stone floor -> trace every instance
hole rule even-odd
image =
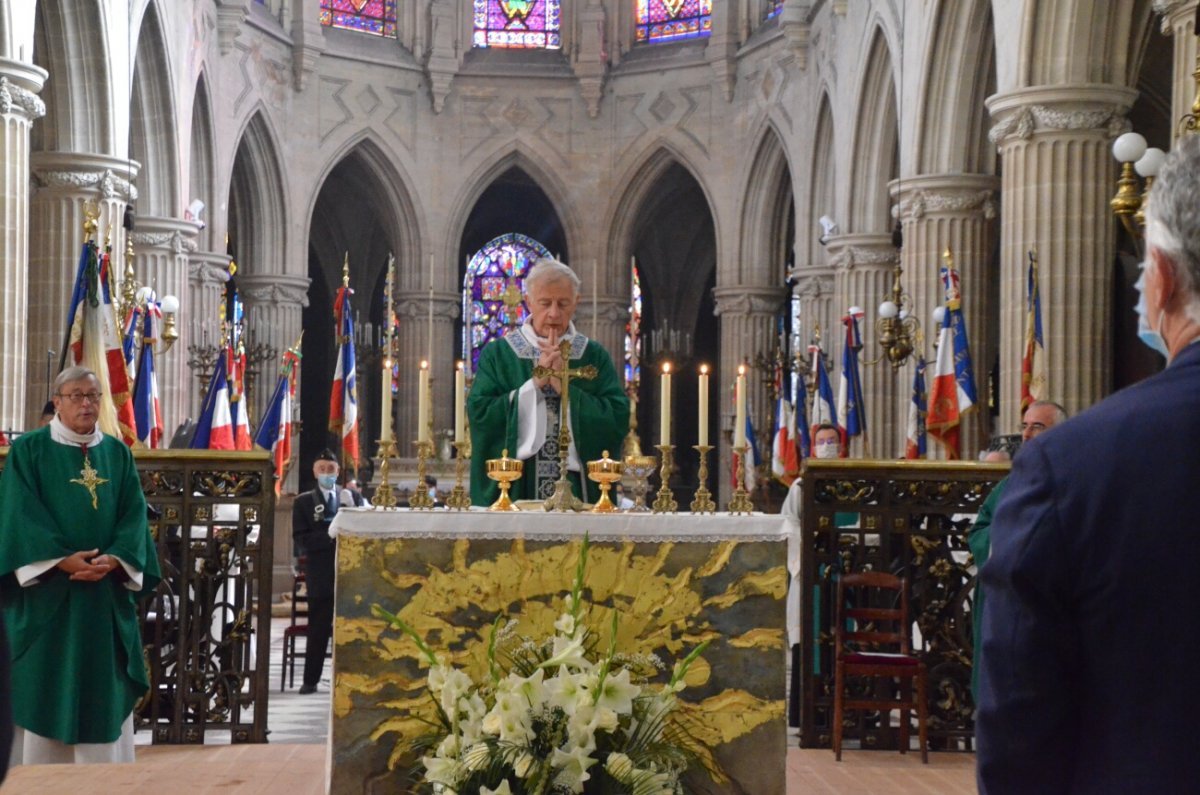
[[[173,791],[191,794],[234,793],[249,795],[318,795],[324,791],[329,700],[329,667],[316,695],[299,696],[295,688],[279,693],[283,620],[275,619],[272,629],[271,692],[269,706],[270,744],[232,746],[216,737],[206,746],[151,746],[148,733],[138,734],[137,761],[134,765],[17,767],[10,771],[0,795],[89,793],[156,794]],[[787,757],[788,795],[866,795],[874,793],[934,795],[975,792],[973,754],[930,753],[930,765],[921,765],[919,755],[850,750],[838,764],[829,750],[789,748]]]

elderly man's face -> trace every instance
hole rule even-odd
[[[1028,441],[1051,427],[1055,424],[1057,413],[1053,406],[1043,405],[1036,405],[1026,410],[1022,420],[1021,429],[1023,441]]]
[[[559,338],[565,333],[577,306],[579,297],[571,283],[564,279],[553,279],[535,283],[528,292],[527,301],[531,315],[531,323],[534,331],[538,336]]]
[[[101,394],[100,385],[94,376],[87,376],[81,379],[64,383],[52,398],[58,416],[66,427],[79,434],[89,434],[95,432]]]

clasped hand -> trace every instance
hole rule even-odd
[[[549,338],[538,342],[539,354],[536,365],[542,367],[558,371],[564,369],[564,363],[558,345],[557,333],[551,331]],[[553,377],[534,377],[534,384],[540,389],[548,382],[557,394],[561,394],[561,386],[560,379]]]
[[[69,574],[69,579],[73,580],[93,582],[99,581],[120,565],[117,559],[111,555],[100,555],[98,549],[91,549],[77,552],[63,559],[57,564],[58,568]]]

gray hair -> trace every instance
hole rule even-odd
[[[525,294],[529,295],[536,284],[565,281],[571,285],[576,296],[580,295],[581,287],[581,281],[577,274],[569,267],[563,263],[551,257],[545,257],[537,260],[524,278],[523,287]]]
[[[65,369],[60,372],[53,382],[52,391],[55,394],[60,394],[61,387],[68,383],[70,383],[90,377],[99,384],[100,380],[94,371],[86,367],[80,366],[73,366]]]
[[[1026,410],[1039,407],[1051,407],[1054,411],[1054,425],[1060,424],[1068,419],[1068,413],[1064,407],[1060,404],[1049,400],[1036,400],[1029,405]]]
[[[1200,293],[1196,292],[1200,284],[1200,224],[1196,223],[1197,207],[1200,207],[1200,137],[1188,136],[1181,140],[1167,157],[1151,189],[1145,212],[1147,221],[1145,234],[1146,250],[1157,247],[1177,265],[1180,288],[1192,294],[1188,304],[1188,316],[1200,321]]]

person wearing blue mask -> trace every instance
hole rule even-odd
[[[1185,137],[1167,159],[1151,189],[1145,211],[1145,262],[1139,306],[1144,341],[1167,356],[1167,369],[1121,391],[1022,446],[991,526],[991,555],[980,575],[988,596],[983,609],[982,653],[976,726],[978,783],[981,793],[1104,793],[1193,791],[1200,774],[1193,722],[1200,709],[1200,688],[1193,686],[1200,636],[1177,616],[1200,602],[1200,537],[1195,533],[1200,506],[1200,344],[1200,157],[1200,137]]]
[[[332,635],[336,549],[336,541],[329,534],[330,523],[341,507],[364,505],[363,497],[357,491],[337,486],[339,466],[334,453],[326,448],[318,457],[313,466],[313,474],[317,482],[316,487],[297,496],[293,506],[293,537],[297,554],[303,558],[308,605],[308,630],[306,639],[304,673],[300,694],[315,693],[323,672],[326,650]]]

